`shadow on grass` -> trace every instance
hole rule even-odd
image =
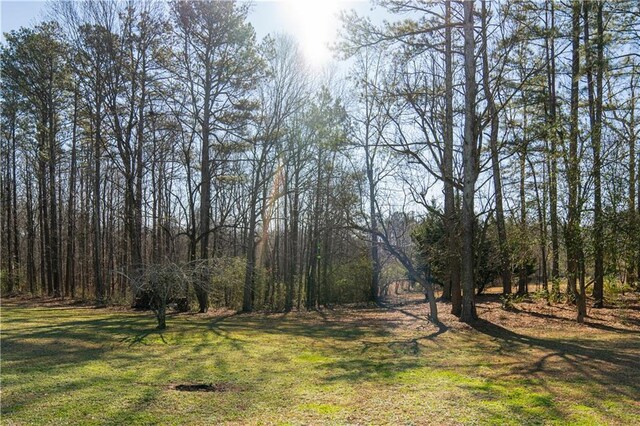
[[[303,318],[288,317],[283,314],[266,316],[256,315],[246,315],[225,318],[208,324],[208,329],[216,332],[236,332],[241,335],[246,333],[283,334],[314,339],[328,339],[342,341],[352,341],[368,335],[387,336],[390,332],[382,327],[374,327],[370,325],[358,324],[348,321],[339,321],[324,317],[318,314],[319,318],[315,320],[311,320]]]
[[[575,318],[571,318],[563,317],[547,313],[543,313],[520,309],[517,307],[512,307],[511,311],[515,313],[521,314],[543,319],[548,319],[567,323],[572,325],[576,324]],[[637,331],[612,326],[591,321],[589,321],[587,316],[587,319],[584,324],[589,327],[605,331],[627,334],[638,334]],[[632,319],[627,319],[632,323],[635,321]],[[640,325],[640,322],[636,321],[636,326]]]
[[[569,419],[554,402],[558,392],[547,387],[544,393],[531,393],[528,386],[520,386],[521,395],[511,396],[514,391],[509,387],[522,378],[539,378],[538,388],[550,379],[570,384],[574,377],[581,380],[589,390],[600,391],[598,385],[635,400],[640,392],[640,369],[640,340],[618,335],[618,340],[589,340],[578,338],[563,340],[521,334],[487,321],[479,321],[472,325],[477,332],[452,333],[451,339],[436,339],[449,328],[441,323],[427,335],[399,340],[392,329],[399,326],[382,320],[366,321],[345,314],[265,315],[228,315],[216,317],[178,316],[170,318],[167,330],[160,334],[151,315],[123,313],[105,313],[107,317],[74,319],[74,314],[90,316],[90,311],[57,311],[44,319],[52,324],[18,327],[2,333],[3,361],[12,369],[22,369],[20,374],[47,374],[50,367],[58,368],[61,375],[90,361],[106,357],[109,368],[134,368],[148,362],[147,356],[164,356],[171,351],[180,351],[164,359],[171,362],[160,366],[157,381],[162,384],[177,368],[183,377],[201,374],[204,357],[213,358],[216,374],[235,377],[241,367],[228,354],[247,350],[247,344],[253,344],[252,350],[279,335],[322,343],[312,349],[326,356],[310,367],[323,372],[322,380],[329,383],[342,382],[349,385],[369,382],[390,384],[403,373],[432,366],[458,375],[449,382],[478,396],[479,404],[485,401],[500,402],[502,409],[479,406],[489,415],[503,416],[501,420],[509,420],[509,412],[522,421],[534,420],[546,408],[549,418]],[[486,381],[477,377],[474,362],[463,351],[470,347],[472,340],[490,348],[494,342],[503,347],[506,359],[519,361],[511,366],[508,378],[493,370]],[[126,423],[148,404],[161,397],[162,390],[147,388],[126,403],[127,414],[113,418],[115,423]],[[95,382],[79,380],[68,386],[56,387],[48,392],[70,392],[82,387],[105,386],[109,377],[100,371]],[[252,380],[280,374],[280,370],[268,370],[281,348],[275,347],[271,358],[259,358],[263,369],[251,374]],[[413,320],[431,324],[426,317],[395,306],[386,306],[385,309],[398,311]],[[432,354],[427,354],[422,340],[438,341],[442,345]],[[448,357],[460,356],[460,366],[437,362]],[[287,368],[291,353],[276,360]],[[24,311],[12,319],[16,325],[19,317],[26,318],[32,312]],[[533,359],[529,348],[539,349],[543,354]],[[46,398],[35,394],[24,398],[33,398],[33,404]],[[127,379],[116,379],[126,387]],[[12,391],[14,395],[21,389],[17,386]],[[146,349],[138,346],[157,346]],[[141,423],[150,419],[140,418]]]
[[[74,368],[91,361],[97,360],[122,344],[126,344],[130,347],[137,344],[143,344],[150,335],[157,335],[158,341],[166,344],[163,334],[156,330],[153,318],[143,316],[117,313],[104,317],[80,319],[74,319],[78,312],[71,309],[67,311],[56,311],[52,316],[39,318],[36,312],[33,312],[38,325],[28,324],[21,328],[4,329],[2,335],[2,364],[10,363],[12,369],[23,369]],[[128,354],[121,353],[120,356],[135,362],[137,355],[133,352]],[[3,318],[3,323],[20,318]],[[93,315],[83,310],[80,315]],[[39,325],[44,321],[51,321],[46,325]]]
[[[570,341],[530,336],[515,332],[485,320],[478,320],[472,325],[475,330],[511,347],[511,350],[519,351],[526,347],[536,348],[548,352],[536,361],[530,359],[528,368],[523,368],[520,373],[524,376],[542,374],[557,374],[558,370],[547,367],[550,360],[557,357],[562,363],[558,366],[563,368],[563,378],[569,380],[573,377],[597,383],[609,389],[615,388],[620,392],[635,400],[640,393],[640,381],[637,380],[640,372],[640,357],[636,356],[640,348],[640,340],[630,340],[626,339],[622,341],[574,339]]]
[[[167,343],[162,332],[158,330],[144,330],[135,335],[127,336],[121,339],[120,342],[124,343],[128,343],[128,348],[140,344],[148,344],[144,342],[148,336],[153,335],[158,335],[158,336],[162,343],[166,345]]]
[[[338,360],[322,364],[321,368],[328,371],[328,374],[324,380],[327,382],[335,382],[339,381],[352,382],[379,381],[387,381],[391,380],[401,373],[421,367],[418,361],[399,360],[383,359],[377,360],[365,358],[358,358],[356,359]]]
[[[416,344],[420,340],[426,339],[433,340],[450,329],[447,325],[439,321],[438,322],[434,322],[426,316],[420,316],[413,313],[407,310],[402,308],[404,305],[395,305],[387,303],[381,303],[381,307],[387,310],[399,312],[406,316],[421,322],[437,327],[437,329],[431,333],[425,336],[416,338],[410,341]]]

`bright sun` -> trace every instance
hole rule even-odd
[[[331,58],[332,53],[328,47],[335,39],[339,25],[338,18],[338,13],[340,9],[340,0],[288,0],[281,4],[295,31],[295,35],[299,42],[309,64],[315,67],[321,66]]]

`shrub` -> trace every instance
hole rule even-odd
[[[370,294],[370,284],[372,276],[372,265],[368,256],[364,255],[349,260],[337,266],[334,270],[330,278],[332,282],[331,294],[328,300],[333,303],[350,303],[368,301]]]
[[[606,275],[604,281],[604,292],[605,298],[614,299],[629,292],[633,291],[633,287],[630,284],[620,281],[617,276],[613,275]]]
[[[209,286],[207,282],[203,282],[202,277],[210,277],[210,268],[207,261],[198,261],[181,265],[177,263],[152,264],[133,270],[127,277],[133,288],[133,293],[139,295],[146,295],[148,306],[154,311],[158,324],[157,329],[166,329],[166,311],[168,302],[173,299],[180,300],[186,292],[189,285],[209,291]]]
[[[214,273],[211,279],[211,300],[214,305],[240,309],[242,302],[242,296],[246,267],[246,259],[242,257],[223,257],[214,259]]]
[[[526,295],[520,295],[515,293],[511,294],[504,295],[500,297],[502,309],[509,311],[516,310],[516,303],[522,303],[525,299]]]

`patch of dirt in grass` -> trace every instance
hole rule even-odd
[[[240,390],[239,386],[229,383],[223,383],[202,383],[180,384],[173,384],[168,386],[169,389],[177,391],[190,392],[235,392]]]

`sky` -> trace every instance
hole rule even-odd
[[[340,23],[337,17],[340,11],[353,9],[362,15],[377,15],[381,12],[372,12],[370,3],[363,0],[296,0],[258,1],[254,0],[252,10],[249,16],[249,20],[253,25],[259,38],[276,33],[289,33],[297,39],[310,65],[320,67],[326,64],[331,60],[332,54],[328,46],[336,40],[337,33],[340,27]],[[46,9],[46,1],[20,0],[0,0],[0,29],[2,33],[16,29],[22,26],[32,26],[37,22],[43,19]]]

